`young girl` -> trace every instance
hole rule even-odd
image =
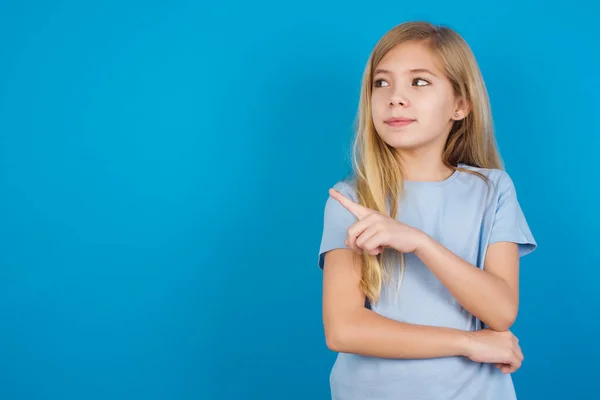
[[[503,170],[493,134],[492,120],[487,92],[476,61],[467,43],[452,29],[412,21],[394,27],[377,43],[364,70],[353,159],[353,177],[335,183],[325,206],[323,232],[318,262],[323,271],[323,322],[328,348],[339,353],[330,376],[332,399],[483,400],[489,399],[508,400],[516,398],[510,373],[518,370],[524,358],[516,338],[509,330],[517,315],[519,299],[519,259],[537,247],[522,211],[510,176]]]

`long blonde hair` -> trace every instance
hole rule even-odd
[[[398,212],[398,204],[403,188],[403,175],[397,153],[379,137],[373,123],[371,111],[371,98],[373,83],[373,72],[386,53],[398,44],[409,41],[423,42],[438,56],[444,65],[445,73],[452,85],[456,96],[466,99],[471,106],[470,111],[464,119],[455,122],[450,131],[443,154],[443,162],[450,168],[476,174],[485,179],[483,175],[471,170],[460,168],[457,164],[462,163],[481,168],[503,168],[494,136],[492,116],[487,91],[476,60],[469,46],[459,34],[447,27],[437,26],[427,22],[407,22],[396,26],[390,30],[378,41],[369,58],[363,74],[358,111],[355,122],[356,135],[352,149],[352,162],[356,185],[357,199],[360,204],[395,218]],[[384,252],[375,256],[364,254],[363,258],[361,288],[371,303],[379,301],[383,281],[390,276],[384,266]],[[401,276],[403,276],[405,265],[404,255],[401,254]]]

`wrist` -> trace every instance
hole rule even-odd
[[[432,238],[426,233],[422,231],[419,231],[418,239],[416,247],[414,252],[417,257],[420,257],[421,254],[425,253],[430,246],[433,241],[433,238]]]
[[[459,336],[461,337],[457,340],[458,344],[458,349],[461,355],[465,357],[471,357],[471,350],[475,335],[475,332],[469,331],[461,331]]]

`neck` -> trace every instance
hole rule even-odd
[[[437,151],[428,151],[424,149],[417,149],[415,150],[402,150],[400,153],[404,179],[408,181],[442,181],[448,178],[454,171],[443,163],[441,153]]]

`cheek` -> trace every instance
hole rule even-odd
[[[426,121],[435,124],[438,122],[446,123],[451,114],[452,104],[451,99],[449,99],[443,94],[430,93],[432,94],[424,95],[419,99],[418,106],[419,112],[423,118],[424,116]]]
[[[386,102],[382,95],[380,91],[375,91],[371,96],[371,105],[373,112],[373,113],[380,112],[382,107],[385,107]]]
[[[386,101],[379,95],[373,95],[371,98],[371,113],[375,122],[386,116],[387,109],[386,108]]]

